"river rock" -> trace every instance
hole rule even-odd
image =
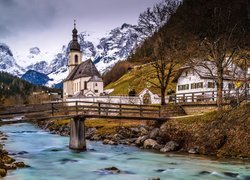
[[[135,145],[138,146],[142,146],[145,140],[149,138],[148,137],[146,134],[145,136],[141,136],[138,138],[137,139],[135,142]]]
[[[121,139],[124,139],[132,137],[131,136],[131,131],[128,129],[124,127],[121,127],[118,132],[119,135]]]
[[[16,162],[14,163],[16,167],[21,168],[25,167],[27,166],[23,163],[25,162]]]
[[[156,141],[157,136],[158,138],[159,132],[159,128],[155,128],[150,132],[149,137],[151,139],[155,139]]]
[[[160,178],[158,177],[152,177],[148,180],[160,180]]]
[[[86,139],[90,139],[97,131],[97,129],[95,128],[88,128],[85,135]]]
[[[167,143],[166,144],[163,148],[160,149],[161,152],[165,152],[176,151],[178,149],[179,145],[179,144],[173,141],[170,141]]]
[[[103,142],[103,144],[116,145],[118,145],[118,143],[108,139],[104,139]]]
[[[110,140],[108,139],[104,139],[103,142],[103,144],[108,144]]]
[[[148,135],[148,130],[144,127],[140,127],[140,134],[143,135]]]
[[[189,148],[188,153],[193,154],[198,154],[199,150],[197,147],[195,147],[190,149]]]
[[[3,156],[2,159],[2,161],[7,164],[10,164],[14,162],[16,160],[11,157],[6,155],[7,156]]]
[[[101,140],[101,137],[98,135],[96,134],[90,138],[90,140],[97,141]]]
[[[229,177],[235,178],[240,174],[237,173],[227,172],[223,172],[223,174]]]
[[[122,171],[115,167],[107,167],[109,168],[105,168],[98,171],[99,173],[104,174],[117,174],[121,172]]]
[[[0,177],[2,177],[6,176],[7,172],[5,169],[0,169]]]
[[[158,144],[155,140],[151,139],[148,139],[144,141],[143,146],[145,149],[150,149],[151,148],[159,150],[161,147],[162,146]]]
[[[107,143],[110,145],[118,145],[118,143],[111,140]]]
[[[17,169],[17,166],[14,164],[5,164],[5,169],[8,170],[12,170]]]

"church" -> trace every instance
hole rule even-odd
[[[91,59],[82,62],[82,52],[80,46],[78,42],[78,36],[77,34],[78,32],[76,28],[76,24],[74,22],[74,28],[72,31],[72,38],[73,38],[70,45],[70,49],[68,61],[68,67],[69,73],[63,83],[63,93],[64,99],[78,97],[76,98],[91,96],[99,96],[103,94],[103,81],[100,74]]]

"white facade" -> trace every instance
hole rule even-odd
[[[178,77],[176,89],[176,96],[177,102],[185,101],[186,102],[207,101],[215,101],[216,99],[216,93],[217,89],[215,80],[211,77],[204,75],[205,74],[204,69],[199,71],[198,71],[193,68],[186,68],[182,70],[181,69],[181,73],[179,77]],[[242,76],[243,72],[240,72],[238,78],[224,78],[227,79],[223,81],[223,92],[224,96],[235,96],[237,92],[238,94],[243,93],[244,89],[241,74]]]
[[[68,98],[75,97],[96,96],[101,96],[103,93],[103,82],[99,73],[92,61],[90,59],[83,62],[82,61],[82,54],[80,46],[77,39],[77,31],[74,23],[74,28],[72,32],[72,36],[73,38],[70,45],[70,48],[68,64],[69,74],[65,80],[64,79],[63,88],[63,96],[65,101]]]

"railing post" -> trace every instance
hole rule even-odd
[[[122,116],[122,106],[123,105],[119,104],[119,115]]]
[[[143,112],[142,105],[140,105],[140,116],[142,117],[143,116],[142,113]]]
[[[192,93],[192,102],[194,102],[194,93]]]
[[[53,104],[55,103],[51,103],[52,115],[53,117],[54,115],[54,109]]]
[[[98,106],[98,114],[101,115],[101,105],[99,101]]]
[[[159,107],[159,117],[161,117],[161,104]]]

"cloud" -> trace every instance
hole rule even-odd
[[[11,31],[6,27],[5,26],[5,25],[0,24],[0,38],[5,38],[9,36],[10,34],[11,36]]]
[[[0,6],[11,7],[15,6],[16,4],[15,0],[0,0]]]

